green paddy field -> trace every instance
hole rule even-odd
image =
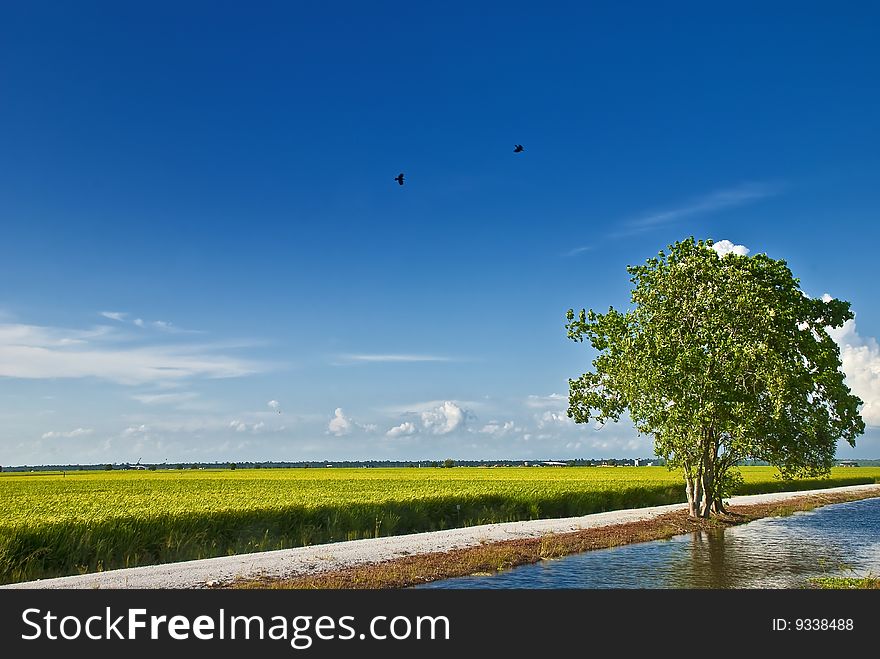
[[[457,468],[215,470],[128,471],[0,474],[0,583],[321,543],[489,523],[576,515],[685,501],[682,476],[663,467]],[[782,482],[771,467],[741,467],[745,482],[738,494],[810,489],[880,482],[880,467],[834,468],[829,478]]]

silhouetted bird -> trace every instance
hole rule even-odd
[[[519,153],[523,151],[524,149],[522,145],[518,144],[516,145],[515,146],[514,151],[515,153]]]
[[[404,185],[404,175],[405,174],[401,173],[393,180],[396,180],[401,186]]]

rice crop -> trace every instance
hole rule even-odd
[[[339,541],[490,523],[576,515],[685,501],[681,476],[662,467],[527,467],[481,468],[433,468],[289,469],[128,471],[0,474],[0,500],[4,505],[0,525],[0,583]],[[743,467],[742,494],[816,488],[878,482],[880,468],[834,468],[829,478],[783,482],[770,467]]]

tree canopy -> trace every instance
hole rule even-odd
[[[594,370],[570,380],[568,416],[580,423],[616,421],[627,411],[639,433],[654,435],[655,453],[683,470],[691,515],[704,517],[723,510],[722,496],[727,496],[738,475],[732,468],[740,459],[762,459],[778,467],[784,478],[826,474],[834,460],[839,438],[852,444],[865,427],[858,410],[862,402],[845,384],[838,347],[826,330],[854,317],[847,301],[806,297],[784,260],[774,260],[763,254],[752,256],[715,252],[712,241],[687,238],[639,266],[627,266],[633,286],[630,311],[568,311],[566,329],[572,341],[588,341],[598,353],[592,363]]]

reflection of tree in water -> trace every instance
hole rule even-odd
[[[691,549],[693,573],[691,578],[699,587],[714,588],[735,588],[736,573],[733,569],[737,562],[736,558],[737,552],[733,543],[729,546],[725,539],[725,530],[721,528],[693,533],[691,539]]]
[[[841,547],[821,536],[810,538],[793,532],[786,524],[770,523],[753,523],[742,527],[715,529],[693,533],[688,542],[684,543],[669,567],[669,586],[676,588],[707,588],[722,589],[745,588],[787,588],[801,586],[807,577],[825,573],[838,573],[846,567]]]
[[[676,588],[738,588],[736,571],[740,569],[736,548],[727,542],[724,528],[691,533],[689,538],[682,538],[678,550],[670,558],[667,587]]]

